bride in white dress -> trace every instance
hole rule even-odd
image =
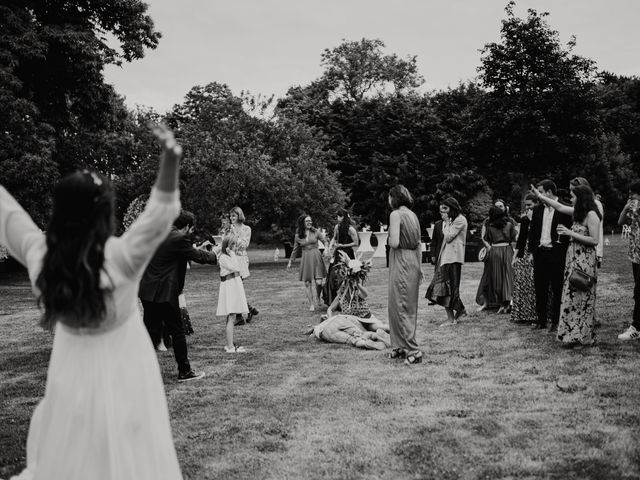
[[[146,266],[159,244],[164,240],[180,210],[177,182],[181,150],[167,129],[159,126],[154,132],[163,147],[157,179],[145,211],[122,237],[112,237],[113,191],[105,178],[90,172],[78,172],[62,180],[56,188],[54,213],[46,236],[38,229],[29,216],[0,184],[0,243],[7,247],[11,255],[27,267],[33,290],[44,309],[43,320],[55,330],[44,396],[32,415],[27,442],[27,467],[16,479],[79,480],[177,480],[182,478],[172,438],[166,399],[157,358],[137,308],[138,284]],[[72,259],[69,243],[80,246]],[[83,282],[96,273],[95,282]]]

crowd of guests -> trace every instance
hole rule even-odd
[[[27,466],[17,479],[44,478],[182,478],[171,434],[160,368],[153,347],[159,347],[165,329],[171,338],[180,382],[203,378],[189,362],[181,300],[188,262],[219,264],[220,276],[217,315],[226,318],[226,352],[234,354],[247,351],[234,342],[234,326],[249,322],[259,312],[246,301],[245,282],[250,276],[247,250],[252,234],[241,209],[235,206],[223,219],[221,243],[210,250],[194,246],[190,237],[196,223],[193,215],[180,209],[178,184],[181,150],[170,131],[160,125],[154,130],[162,149],[158,175],[145,209],[122,236],[114,237],[114,192],[107,178],[89,171],[75,172],[55,186],[53,215],[46,234],[39,230],[21,206],[0,185],[0,243],[28,269],[30,282],[43,310],[42,324],[55,332],[44,397],[32,415],[27,444]],[[595,345],[597,270],[602,260],[603,208],[584,177],[570,181],[570,202],[560,201],[554,181],[544,180],[528,191],[519,221],[512,218],[504,201],[496,200],[481,228],[484,268],[476,296],[480,311],[496,308],[499,313],[510,312],[512,321],[550,329],[565,348]],[[416,338],[419,292],[423,279],[421,229],[410,192],[399,184],[389,191],[389,234],[388,325],[378,319],[369,307],[365,285],[370,264],[354,257],[359,238],[346,211],[340,212],[330,240],[305,214],[298,221],[291,260],[301,252],[299,279],[304,283],[310,310],[329,305],[322,321],[309,332],[324,341],[380,350],[391,347],[389,358],[402,360],[409,365],[421,363],[424,357]],[[456,198],[446,197],[439,204],[441,220],[434,224],[432,250],[434,273],[425,295],[431,304],[443,306],[450,326],[468,313],[459,295],[469,225]],[[629,198],[617,223],[630,225],[629,254],[635,281],[633,323],[617,337],[621,340],[640,340],[640,181],[629,187]],[[324,245],[325,259],[317,245]],[[138,297],[144,309],[141,319]]]

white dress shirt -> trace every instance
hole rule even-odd
[[[552,247],[551,232],[553,218],[555,211],[552,207],[548,206],[544,208],[543,217],[542,228],[540,240],[540,246],[547,247]]]

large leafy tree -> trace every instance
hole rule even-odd
[[[548,14],[529,9],[526,18],[519,18],[513,13],[514,1],[506,6],[507,18],[502,21],[500,42],[489,43],[483,48],[479,75],[481,85],[488,91],[477,104],[472,134],[475,140],[472,154],[482,174],[491,179],[493,172],[501,172],[500,179],[493,178],[493,186],[502,195],[516,199],[532,178],[551,175],[561,184],[567,182],[570,175],[575,174],[593,150],[602,131],[598,113],[598,101],[594,86],[595,66],[593,61],[574,54],[575,39],[571,39],[566,46],[561,44],[558,33],[551,28],[546,19]]]
[[[120,155],[125,148],[117,131],[126,131],[127,111],[112,87],[104,83],[102,71],[106,64],[117,64],[143,57],[144,48],[154,48],[160,36],[154,29],[152,21],[146,14],[147,5],[140,0],[118,0],[107,2],[92,0],[26,0],[22,2],[6,2],[0,7],[0,94],[3,130],[0,137],[0,167],[3,172],[3,182],[29,210],[40,225],[45,223],[50,205],[50,187],[60,175],[79,167],[90,166],[112,175],[118,175],[128,168]]]
[[[184,148],[184,158],[181,191],[184,206],[194,211],[202,228],[211,232],[218,231],[220,214],[235,205],[242,207],[250,223],[264,240],[285,239],[291,235],[297,216],[304,212],[313,216],[319,225],[329,228],[338,208],[344,205],[346,198],[335,176],[326,166],[332,154],[326,150],[311,128],[292,118],[266,118],[258,113],[269,111],[270,99],[260,100],[247,94],[235,96],[226,85],[213,83],[192,88],[182,104],[176,106],[166,117]]]
[[[415,88],[424,82],[417,69],[417,61],[415,56],[403,59],[394,54],[384,55],[383,50],[385,43],[379,39],[368,39],[364,38],[358,41],[345,41],[333,49],[325,49],[321,57],[325,70],[323,76],[333,93],[346,101],[360,102],[369,94],[379,94],[389,90],[399,93]]]

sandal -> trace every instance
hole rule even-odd
[[[423,355],[422,351],[417,351],[407,355],[406,359],[404,363],[407,365],[411,365],[415,364],[422,363]]]
[[[399,348],[395,348],[388,354],[388,358],[393,359],[398,358],[403,359],[401,358],[406,358],[406,353],[404,349]]]

